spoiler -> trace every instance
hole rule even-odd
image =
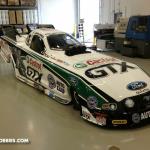
[[[26,26],[27,28],[29,33],[36,29],[43,28],[48,28],[55,29],[55,27],[51,24],[27,24]]]
[[[17,35],[19,36],[23,35],[28,34],[34,30],[40,28],[48,28],[55,29],[55,27],[51,24],[28,24],[26,25],[4,25],[0,26],[0,36],[6,36],[10,38],[15,41],[16,41],[16,37]]]
[[[1,26],[0,29],[0,36],[6,36],[10,38],[15,41],[16,41],[16,35],[18,35],[17,31],[16,31],[15,27],[10,25],[11,26],[4,25],[6,26]]]

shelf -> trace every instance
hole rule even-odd
[[[5,24],[11,23],[14,24],[20,24],[20,21],[22,25],[22,22],[26,24],[32,23],[36,23],[39,22],[38,5],[38,0],[16,0],[20,3],[7,3],[13,1],[11,0],[12,1],[4,0],[8,2],[4,5],[1,4],[0,7],[0,11],[2,11],[2,13],[0,13],[2,19],[1,18],[0,23]],[[7,18],[8,19],[3,19],[3,18]],[[30,2],[32,3],[27,3]],[[11,4],[13,5],[10,5]],[[31,11],[28,11],[29,10]]]
[[[28,10],[37,9],[39,7],[35,6],[0,6],[0,10]]]

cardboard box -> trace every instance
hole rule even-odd
[[[34,6],[32,7],[36,6],[36,0],[19,0],[21,1],[21,5],[24,6]]]
[[[0,0],[0,5],[7,5],[7,0]]]
[[[19,5],[19,0],[8,0],[8,5]]]
[[[16,15],[15,11],[11,10],[9,12],[8,10],[9,18],[9,23],[12,24],[16,24]]]
[[[24,23],[23,20],[23,11],[19,10],[17,10],[16,13],[16,20],[17,24],[23,24]]]

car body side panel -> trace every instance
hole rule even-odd
[[[98,102],[95,106],[95,108],[100,109],[101,109],[102,104],[107,102],[107,101],[101,94],[101,92],[96,92],[98,91],[94,90],[90,83],[89,83],[81,77],[70,71],[65,69],[58,65],[53,63],[46,59],[41,56],[38,55],[34,52],[29,51],[25,51],[18,46],[8,41],[7,41],[9,44],[11,48],[13,57],[15,61],[16,67],[16,72],[17,76],[20,80],[21,76],[23,81],[37,88],[38,85],[40,85],[40,90],[41,88],[48,89],[51,93],[46,95],[54,95],[54,97],[59,98],[59,99],[63,97],[64,101],[64,103],[71,102],[71,99],[70,88],[76,91],[80,97],[83,104],[87,107],[87,103],[86,103],[89,98],[92,97]]]
[[[73,89],[74,90],[82,97],[82,100],[87,101],[88,98],[92,96],[96,98],[99,103],[100,104],[96,104],[98,105],[96,106],[100,108],[103,103],[108,101],[100,94],[102,93],[95,91],[97,90],[94,90],[90,83],[87,83],[89,82],[83,79],[83,78],[76,74],[71,72],[71,71],[68,70],[59,66],[58,65],[51,62],[50,62],[42,57],[37,56],[39,55],[31,54],[36,58],[43,62],[46,66],[52,70],[59,76],[61,76],[61,78],[67,82]]]
[[[68,104],[71,100],[71,98],[68,84],[62,80],[51,71],[51,69],[45,66],[44,63],[35,58],[30,54],[17,47],[11,43],[7,44],[6,40],[5,43],[5,47],[10,47],[9,50],[9,54],[7,57],[11,55],[15,64],[15,69],[16,77],[30,85],[35,87],[36,88],[41,87],[39,88],[43,91],[46,90],[46,89],[50,91],[49,94],[47,92],[47,95],[52,96],[53,94],[55,98],[56,97],[60,98],[61,104],[62,103]],[[64,103],[61,99],[61,97],[64,101]],[[3,53],[4,50],[0,52]]]

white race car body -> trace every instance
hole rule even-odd
[[[87,120],[96,124],[103,126],[111,125],[116,126],[121,126],[137,124],[145,120],[149,120],[150,116],[150,77],[141,69],[136,65],[102,54],[84,49],[86,48],[76,41],[75,42],[76,44],[69,47],[62,48],[58,46],[62,39],[58,37],[64,37],[66,33],[51,29],[37,29],[29,34],[27,38],[25,37],[19,38],[15,41],[6,36],[1,37],[4,43],[1,49],[1,53],[7,59],[11,57],[15,69],[16,77],[24,82],[41,90],[45,93],[59,102],[64,104],[68,104],[72,101],[80,108],[82,117]],[[51,47],[51,41],[58,40],[58,45],[54,48]],[[71,36],[66,35],[66,41],[72,42]],[[8,50],[10,55],[6,55],[6,45],[9,45],[10,49]],[[35,39],[39,37],[39,43],[34,44]],[[39,53],[38,46],[44,45]],[[140,104],[142,108],[138,105]]]

